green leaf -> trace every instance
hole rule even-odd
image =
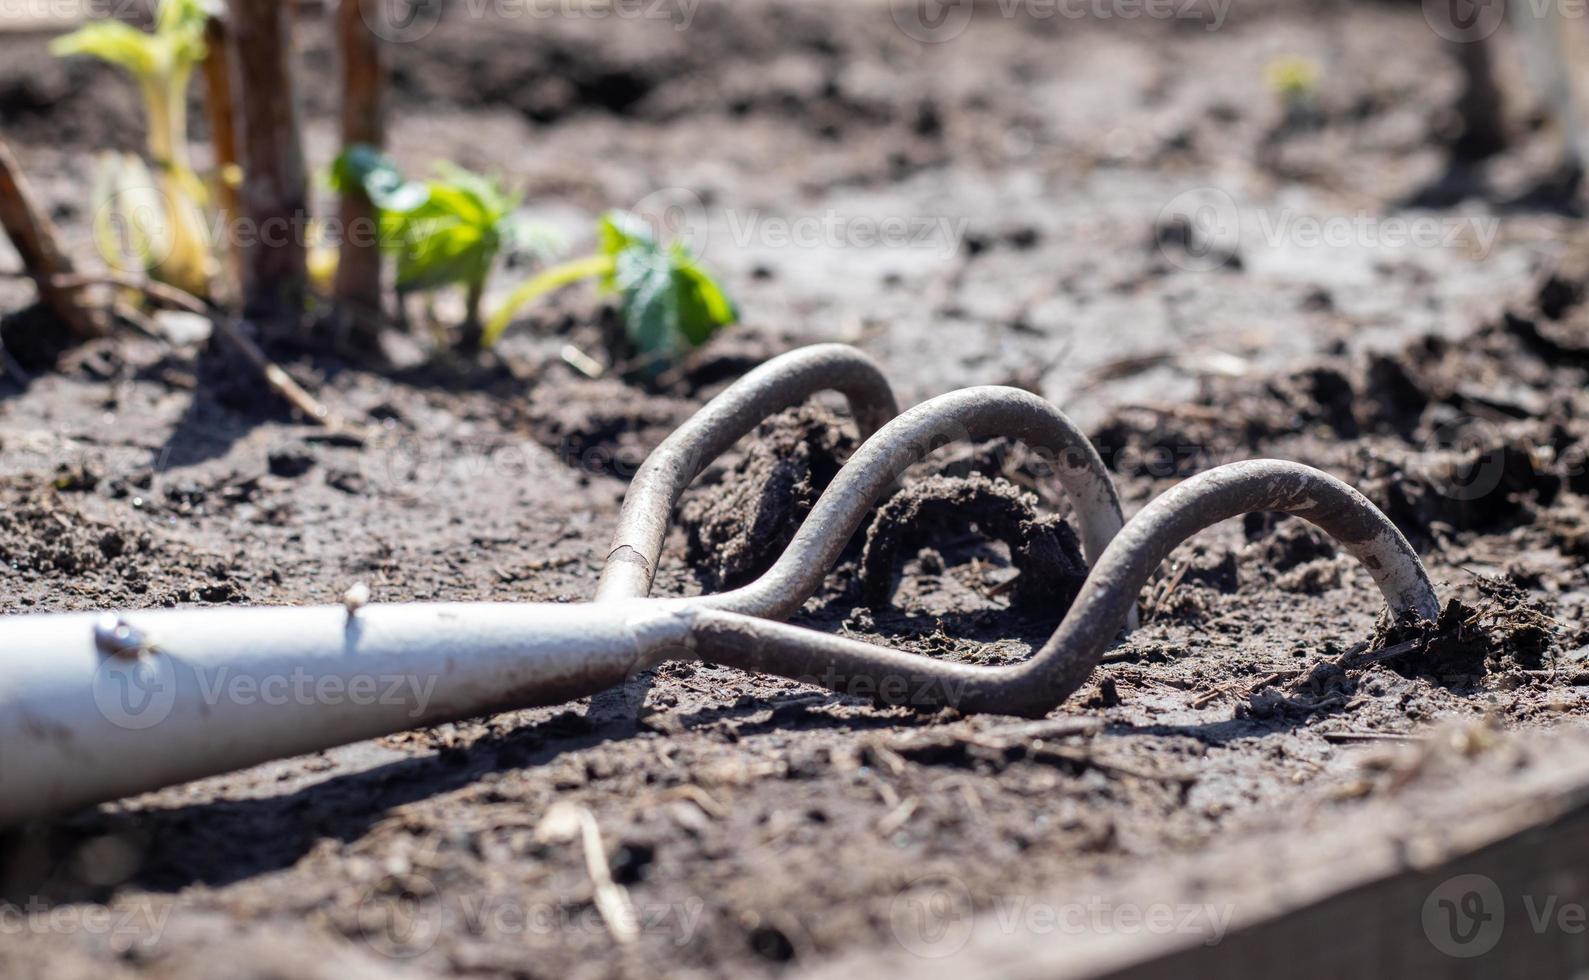
[[[397,255],[397,288],[402,291],[430,289],[457,283],[472,287],[482,287],[499,253],[511,242],[514,231],[510,219],[517,200],[503,192],[495,180],[448,165],[437,165],[437,178],[422,182],[406,182],[391,159],[371,146],[354,146],[345,151],[332,166],[331,181],[336,188],[362,187],[380,212],[382,246]]]
[[[568,246],[567,238],[557,227],[509,215],[498,225],[502,229],[505,245],[508,249],[541,262],[548,262],[564,253]]]
[[[615,210],[604,213],[598,223],[599,253],[614,260],[614,271],[602,277],[600,284],[601,291],[605,293],[615,292],[619,289],[616,277],[616,262],[623,253],[636,248],[656,249],[656,242],[649,226],[641,218],[628,212]]]
[[[682,245],[673,246],[675,277],[678,283],[676,287],[683,291],[685,313],[680,322],[681,331],[692,346],[700,346],[706,342],[721,328],[737,321],[739,317],[737,307],[721,286]]]
[[[519,199],[504,192],[496,180],[461,168],[449,162],[443,161],[435,165],[438,181],[470,202],[481,213],[483,221],[497,221],[505,218],[519,205]]]
[[[209,18],[224,15],[224,3],[219,0],[161,0],[158,7],[155,24],[156,32],[162,34],[174,32],[196,30],[202,32]]]
[[[397,248],[397,287],[401,290],[431,289],[454,283],[471,283],[483,281],[499,248],[499,242],[494,230],[444,216],[416,217],[410,214],[402,225]]]
[[[143,32],[121,22],[107,20],[88,24],[73,32],[55,40],[50,45],[50,52],[59,57],[78,55],[89,55],[119,66],[141,79],[148,79],[168,69],[168,46],[157,36]]]
[[[705,272],[683,246],[677,244],[665,249],[652,246],[633,246],[618,256],[615,278],[621,297],[621,308],[628,335],[642,354],[673,354],[684,348],[701,346],[724,326],[737,320],[737,310],[719,285]]]
[[[377,208],[384,211],[404,212],[413,210],[428,198],[428,190],[423,183],[413,183],[406,180],[391,157],[372,146],[365,144],[355,144],[347,149],[334,160],[330,172],[330,184],[337,193],[345,194],[360,188]]]
[[[617,292],[627,335],[641,354],[670,356],[685,348],[701,346],[723,327],[738,320],[737,308],[725,292],[683,244],[660,245],[644,220],[624,211],[609,211],[598,220],[598,254],[566,263],[532,278],[515,290],[492,318],[486,332],[486,343],[492,343],[507,327],[516,311],[530,301],[582,278],[598,278],[602,292]]]
[[[602,215],[599,221],[598,230],[601,253],[612,256],[634,247],[656,247],[657,243],[649,225],[642,218],[629,212],[613,210]]]
[[[205,25],[214,8],[207,0],[163,0],[157,13],[155,31],[149,34],[114,19],[92,22],[50,44],[50,51],[57,56],[88,55],[122,67],[141,81],[178,85],[186,80],[186,72],[205,58],[207,49],[204,38]]]

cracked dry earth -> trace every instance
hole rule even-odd
[[[415,363],[382,375],[285,352],[288,364],[341,410],[379,423],[363,444],[329,436],[220,384],[198,350],[129,339],[81,348],[0,384],[0,611],[331,602],[360,580],[381,600],[588,598],[632,465],[701,401],[769,354],[812,340],[849,339],[879,359],[907,402],[967,383],[1018,382],[1074,412],[1115,471],[1129,513],[1184,475],[1228,459],[1274,455],[1318,465],[1361,488],[1413,538],[1450,607],[1435,630],[1412,633],[1378,621],[1379,598],[1365,572],[1302,523],[1259,515],[1218,526],[1177,550],[1143,594],[1144,626],[1111,651],[1090,687],[1035,727],[1009,718],[912,714],[703,663],[661,667],[637,718],[625,695],[421,730],[186,785],[28,828],[0,841],[0,974],[21,976],[572,977],[793,974],[918,937],[902,915],[924,875],[950,875],[976,908],[1178,858],[1306,808],[1347,817],[1410,780],[1451,777],[1496,736],[1580,725],[1588,711],[1589,311],[1567,216],[1502,203],[1545,168],[1546,140],[1532,137],[1493,165],[1492,190],[1439,215],[1502,215],[1491,252],[1395,250],[1308,261],[1258,237],[1217,271],[1184,268],[1155,220],[1179,191],[1225,181],[1243,208],[1391,214],[1440,172],[1437,141],[1456,80],[1414,9],[1238,4],[1225,31],[993,18],[934,50],[905,42],[873,5],[705,5],[688,40],[623,24],[491,25],[449,16],[428,43],[397,51],[395,148],[413,168],[444,144],[466,165],[498,169],[578,218],[661,185],[696,187],[715,208],[972,215],[962,247],[942,255],[712,245],[750,321],[666,378],[584,380],[554,359],[563,343],[594,344],[607,314],[572,294],[508,339],[502,365],[462,379]],[[946,450],[911,474],[874,532],[862,533],[797,621],[935,657],[990,664],[1019,660],[1055,626],[1075,570],[1064,502],[1037,459],[1000,441]],[[774,419],[686,496],[656,591],[687,594],[752,576],[797,524],[850,444],[829,403]],[[37,37],[6,37],[0,92],[9,138],[78,244],[87,220],[73,202],[87,148],[130,141],[116,87],[45,59]],[[1277,112],[1249,96],[1267,58],[1295,50],[1325,64],[1321,128],[1274,138]],[[636,940],[621,945],[601,915],[582,846],[547,828],[555,803],[589,808],[613,877],[640,913]],[[325,93],[307,92],[312,152],[330,146]],[[26,289],[3,282],[8,338],[29,321]],[[325,66],[326,36],[310,21],[303,57]],[[568,85],[530,84],[548,63],[568,68]]]

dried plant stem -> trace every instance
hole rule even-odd
[[[82,302],[78,295],[55,284],[56,278],[74,272],[73,264],[60,247],[56,229],[44,211],[37,205],[27,181],[8,146],[0,140],[0,224],[20,256],[26,271],[36,283],[41,300],[62,322],[77,340],[108,334],[108,322],[102,311]]]

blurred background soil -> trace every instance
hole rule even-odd
[[[1310,806],[1342,813],[1411,777],[1446,736],[1581,724],[1588,681],[1589,330],[1580,223],[1571,206],[1536,192],[1555,164],[1553,138],[1529,103],[1510,108],[1520,139],[1453,202],[1414,208],[1444,188],[1457,70],[1416,6],[1236,2],[1220,21],[1037,17],[987,4],[953,41],[923,45],[901,30],[886,3],[703,1],[689,21],[477,16],[459,2],[422,41],[392,45],[392,150],[412,172],[443,156],[524,189],[529,212],[580,238],[606,207],[682,199],[692,241],[740,299],[746,322],[649,385],[577,375],[557,352],[591,344],[607,314],[589,293],[569,292],[518,325],[489,367],[464,377],[435,368],[415,340],[396,339],[389,372],[305,354],[287,363],[340,412],[379,423],[367,440],[333,438],[204,367],[196,347],[117,337],[0,376],[0,612],[333,602],[359,580],[380,600],[583,600],[591,595],[629,473],[666,432],[750,365],[799,344],[839,339],[876,357],[906,405],[965,384],[1020,384],[1054,401],[1095,436],[1132,512],[1176,479],[1218,462],[1269,454],[1315,464],[1358,485],[1414,539],[1443,593],[1463,603],[1422,656],[1367,655],[1381,601],[1365,571],[1299,522],[1257,516],[1219,526],[1178,550],[1144,594],[1145,626],[1110,653],[1094,684],[1034,731],[995,717],[921,716],[703,663],[662,667],[639,715],[624,696],[422,730],[183,786],[28,829],[4,842],[0,897],[29,912],[0,919],[0,972],[20,976],[480,976],[771,975],[912,938],[898,911],[923,873],[951,875],[976,907],[1169,860]],[[901,534],[886,568],[862,567],[862,535],[798,621],[938,657],[997,664],[1022,658],[1058,623],[1065,583],[1019,582],[1008,547],[962,519]],[[684,594],[755,574],[829,479],[851,431],[829,403],[777,418],[690,492],[655,591]],[[86,187],[94,150],[139,145],[135,93],[109,69],[50,58],[43,33],[0,32],[0,122],[73,248],[90,257]],[[976,480],[996,480],[1003,516],[1050,523],[1066,504],[1039,461],[999,442],[945,451],[906,484],[952,501]],[[642,914],[637,941],[618,945],[597,913],[582,851],[535,832],[556,801],[577,801],[595,814],[614,873]],[[1318,65],[1316,114],[1299,126],[1264,78],[1286,56]],[[310,158],[323,167],[335,150],[332,87],[309,83],[302,92]],[[305,79],[331,77],[327,25],[309,4],[299,36]],[[7,346],[38,329],[26,281],[1,278]],[[1314,243],[1306,229],[1334,221],[1369,229],[1342,243]],[[104,927],[52,928],[95,904],[110,908]],[[1391,221],[1434,222],[1435,242],[1404,242]],[[1503,42],[1501,73],[1520,82],[1520,59]]]

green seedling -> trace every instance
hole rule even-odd
[[[599,220],[599,253],[551,267],[516,288],[492,317],[483,336],[488,346],[500,337],[520,309],[539,298],[573,283],[595,278],[604,294],[617,294],[627,335],[642,356],[662,359],[705,343],[721,328],[738,320],[737,308],[724,290],[682,243],[660,243],[643,220],[628,212],[612,211]]]
[[[1321,77],[1320,67],[1313,61],[1298,55],[1286,55],[1271,60],[1264,69],[1266,83],[1288,109],[1316,105]]]
[[[101,196],[96,202],[96,235],[107,260],[120,268],[129,248],[132,259],[154,278],[201,296],[208,291],[213,260],[206,245],[202,207],[208,196],[188,161],[186,92],[194,70],[207,54],[203,31],[213,8],[207,0],[160,0],[152,34],[111,19],[92,23],[51,43],[51,52],[58,56],[89,55],[127,70],[139,87],[147,118],[147,151],[157,176],[151,181],[140,160],[111,157],[102,165]],[[121,236],[105,230],[113,225],[123,230]],[[135,192],[140,182],[149,193]]]
[[[330,182],[340,194],[357,187],[363,190],[379,213],[382,246],[396,256],[396,288],[400,294],[459,285],[467,291],[462,347],[478,346],[482,332],[481,306],[486,284],[498,257],[510,250],[539,255],[551,248],[544,233],[519,221],[514,214],[521,199],[505,192],[497,181],[446,163],[438,164],[433,179],[407,182],[390,158],[370,146],[353,146],[333,163]]]

